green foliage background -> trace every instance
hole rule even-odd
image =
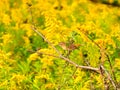
[[[120,77],[119,79],[120,71],[120,13],[119,0],[117,0],[117,6],[114,5],[114,2],[107,2],[111,4],[111,5],[104,4],[100,2],[94,3],[88,0],[1,0],[0,3],[0,90],[60,90],[58,89],[65,90],[104,90],[104,86],[103,79],[100,74],[87,70],[79,69],[72,65],[59,58],[47,55],[41,54],[43,55],[39,55],[34,51],[39,51],[47,54],[58,55],[45,40],[34,32],[31,27],[35,23],[36,28],[65,56],[71,60],[79,65],[89,66],[93,67],[98,68],[102,62],[107,71],[110,72],[112,78],[115,82],[118,88],[120,88]],[[67,54],[67,50],[63,50],[59,45],[59,42],[65,42],[69,44],[71,39],[74,41],[74,45],[78,46],[78,48],[71,51],[70,55],[66,56]],[[107,53],[109,57],[112,64],[112,70],[111,70],[108,60],[107,56],[102,56],[100,50],[102,49],[103,54]],[[113,90],[113,86],[109,80],[106,80],[110,86],[110,90]],[[113,75],[112,71],[113,70],[115,75],[116,81]]]

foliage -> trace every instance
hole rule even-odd
[[[120,7],[109,6],[101,3],[94,3],[89,0],[1,0],[0,3],[0,75],[1,73],[0,80],[0,90],[55,90],[59,89],[64,90],[104,90],[105,85],[109,86],[110,90],[114,90],[114,84],[110,83],[113,81],[118,89],[120,86],[120,77],[119,79],[120,71],[120,23],[119,25],[120,19]],[[110,82],[109,78],[109,75],[105,74],[105,75],[88,70],[77,67],[62,59],[65,58],[55,57],[58,56],[53,47],[55,47],[65,57],[72,61],[78,65],[89,66],[94,68],[98,68],[102,65],[104,66],[105,70],[109,72],[112,79]],[[31,29],[33,25],[45,38],[41,37]],[[62,48],[59,44],[61,42],[66,42],[66,47],[71,47],[66,49]],[[72,47],[69,45],[75,45],[77,48],[70,50],[73,46]],[[117,0],[117,1],[119,5],[119,0]],[[43,53],[37,53],[41,51]]]

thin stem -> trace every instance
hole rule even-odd
[[[109,64],[111,69],[112,74],[116,84],[117,84],[117,80],[113,69],[111,61],[109,56],[106,52],[106,55],[108,59]]]
[[[103,66],[101,65],[102,70],[104,71],[108,78],[111,82],[114,88],[114,90],[117,90],[117,86],[116,85],[112,79],[111,76]]]
[[[69,59],[61,55],[57,56],[52,54],[47,54],[43,52],[40,52],[30,51],[28,52],[37,53],[38,55],[42,55],[40,54],[51,56],[62,59],[66,61],[71,64],[77,68],[81,68],[82,69],[94,71],[94,72],[99,73],[99,68],[96,68],[88,66],[84,66],[76,64],[76,63]]]
[[[57,55],[61,55],[61,53],[56,49],[54,45],[45,38],[34,26],[32,27],[31,27],[33,31],[34,31],[40,36],[50,45],[51,45],[51,47],[59,54]]]
[[[109,54],[108,56],[107,52],[104,51],[103,48],[102,48],[95,42],[88,37],[89,36],[85,34],[87,33],[85,33],[79,28],[78,28],[89,40],[97,46],[100,50],[101,58],[103,58],[103,54],[107,56],[108,60],[111,70],[112,70],[112,66],[111,62],[109,58]],[[102,70],[106,72],[105,73],[108,77],[112,84],[115,89],[116,90],[117,90],[117,87],[115,83],[114,84],[114,79],[113,81],[110,75],[105,69],[102,65],[100,66],[102,66]],[[116,78],[114,72],[112,71],[113,76],[116,81]],[[102,64],[105,64],[102,62],[101,60],[101,64]],[[101,71],[100,74],[102,74]]]
[[[43,34],[39,32],[35,26],[36,26],[33,19],[33,16],[31,8],[29,6],[29,10],[31,17],[32,25],[34,26],[31,26],[31,29],[35,32],[47,42],[60,56],[61,54],[55,47],[50,41],[49,43],[49,39],[48,41]]]

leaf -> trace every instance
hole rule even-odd
[[[112,55],[113,58],[120,58],[120,48],[116,48],[113,54]]]
[[[72,5],[73,1],[74,0],[67,0],[67,5]]]
[[[1,24],[0,22],[0,37],[4,34],[6,30],[4,24]]]
[[[73,16],[76,18],[76,22],[79,23],[84,23],[85,21],[85,16],[84,15],[80,13],[78,15],[78,12],[80,12],[79,8],[77,6],[76,8],[73,12]]]
[[[101,20],[101,22],[100,26],[105,33],[109,34],[111,31],[110,26],[111,25],[104,20]]]
[[[38,26],[39,26],[43,29],[45,29],[45,16],[44,15],[40,15],[37,19]]]
[[[29,63],[28,63],[24,61],[18,61],[18,66],[20,70],[21,70],[23,74],[27,74],[30,70],[30,68]]]
[[[47,48],[48,46],[48,44],[43,40],[44,39],[39,36],[32,36],[28,39],[30,39],[30,42],[32,46],[33,50],[35,50],[41,48]]]
[[[92,32],[87,36],[92,40],[96,39],[96,34]]]

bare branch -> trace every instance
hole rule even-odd
[[[116,85],[112,79],[111,76],[103,66],[102,65],[100,66],[107,76],[108,78],[111,82],[114,88],[114,90],[117,90],[117,86]]]
[[[39,55],[44,54],[42,55],[54,56],[52,57],[60,58],[66,61],[71,64],[77,68],[86,69],[84,70],[89,70],[99,73],[99,68],[96,68],[88,66],[82,66],[77,64],[71,60],[63,56],[62,55],[58,56],[51,54],[47,54],[43,52],[37,52],[28,50],[30,51],[28,52],[37,53]]]
[[[108,61],[111,69],[112,71],[113,76],[116,82],[117,81],[114,72],[112,69],[113,69],[112,66],[108,53],[104,51],[104,49],[102,48],[96,42],[94,42],[94,40],[92,40],[88,37],[89,36],[78,27],[77,29],[79,29],[93,43],[100,49],[100,53],[102,58],[105,58],[103,56],[106,55],[106,57],[108,58]],[[101,68],[98,68],[101,69],[102,68],[102,70],[105,71],[103,72],[103,75],[104,73],[107,75],[112,84],[115,89],[115,90],[117,90],[117,87],[116,84],[114,83],[114,80],[112,80],[111,75],[105,70],[105,68],[101,65]],[[102,64],[105,64],[102,62],[102,59],[101,59],[101,62]],[[100,69],[100,74],[102,74]],[[104,60],[103,60],[104,61]],[[116,83],[117,83],[117,82]]]
[[[34,23],[32,11],[30,6],[29,9],[29,10],[31,17],[32,25],[34,26],[31,26],[31,29],[35,32],[47,42],[60,56],[61,54],[54,46],[50,41],[49,43],[49,39],[48,41],[43,34],[39,32],[35,26],[36,26]]]
[[[53,44],[46,39],[35,27],[34,25],[33,27],[31,27],[33,31],[34,31],[41,37],[50,45],[51,45],[51,46],[60,56],[61,54],[53,45]]]
[[[50,45],[51,45],[52,48],[57,52],[59,56],[57,56],[50,54],[46,54],[41,52],[37,52],[38,54],[42,54],[51,56],[63,59],[64,60],[75,66],[75,67],[85,69],[97,72],[99,72],[99,69],[97,68],[95,68],[87,66],[81,66],[77,64],[69,59],[63,56],[62,55],[55,47],[51,42],[48,42],[50,41],[46,39],[42,33],[41,33],[37,30],[33,21],[33,17],[31,8],[29,6],[29,11],[31,15],[32,23],[33,26],[31,26],[31,29],[34,31],[41,37]]]
[[[89,66],[81,66],[77,64],[71,60],[63,56],[60,56],[61,59],[63,59],[76,67],[79,68],[85,69],[97,72],[99,72],[99,69],[98,68],[94,68]]]
[[[116,85],[117,84],[117,80],[114,72],[112,64],[109,56],[107,52],[106,55],[108,59],[109,64],[111,69],[111,72],[115,81]]]

